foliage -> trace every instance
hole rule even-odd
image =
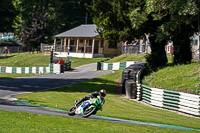
[[[46,17],[44,24],[44,27],[42,31],[46,34],[43,35],[45,35],[40,42],[43,42],[52,43],[53,39],[53,36],[61,32],[63,32],[81,24],[85,24],[85,17],[87,12],[84,5],[87,3],[91,3],[90,2],[89,0],[69,0],[65,1],[61,0],[53,1],[55,0],[32,0],[26,1],[28,0],[24,0],[18,1],[20,0],[14,0],[15,5],[14,3],[16,9],[19,11],[19,15],[17,16],[17,20],[15,24],[15,26],[18,30],[20,27],[24,27],[19,23],[23,23],[28,26],[31,25],[32,21],[33,17],[32,19],[31,13],[36,14],[39,8],[41,12],[41,15],[45,15]],[[88,15],[88,23],[92,23],[90,15]]]
[[[0,9],[1,18],[0,25],[0,32],[14,32],[13,24],[16,16],[17,14],[16,10],[12,2],[12,0],[1,0]]]

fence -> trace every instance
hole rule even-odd
[[[122,62],[108,63],[99,62],[97,63],[97,67],[98,69],[96,70],[118,70],[126,68],[133,64],[140,63],[141,62],[145,62],[143,61],[128,61],[126,62]]]
[[[49,66],[47,67],[14,67],[0,66],[0,73],[11,73],[26,74],[38,74],[53,73],[59,74],[64,71],[61,69],[67,70],[71,69],[71,61],[70,61],[68,62],[65,64],[64,63],[64,68],[61,68],[61,64],[49,64]]]
[[[186,113],[198,116],[200,116],[200,96],[181,92],[171,91],[162,89],[154,88],[153,88],[140,84],[140,77],[141,71],[137,74],[136,78],[137,90],[137,100],[140,100],[146,103],[163,108],[168,109],[170,109]]]

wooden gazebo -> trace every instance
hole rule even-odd
[[[121,48],[117,49],[122,45],[118,44],[117,43],[115,48],[109,48],[107,42],[102,38],[100,36],[96,30],[97,29],[96,25],[92,24],[87,24],[89,25],[81,25],[72,29],[54,36],[54,43],[55,51],[54,53],[59,57],[67,57],[68,55],[72,57],[90,58],[97,57],[112,56],[119,55],[121,52]]]

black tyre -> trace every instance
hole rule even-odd
[[[69,109],[68,114],[68,115],[73,116],[75,115],[76,107],[73,106]]]
[[[95,114],[96,112],[96,108],[95,107],[91,107],[90,110],[88,106],[83,112],[83,117],[85,118],[90,116],[91,115]]]

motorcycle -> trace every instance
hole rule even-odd
[[[68,114],[68,115],[73,116],[77,114],[81,114],[84,118],[88,117],[92,115],[95,115],[99,109],[100,110],[102,111],[102,106],[103,108],[104,100],[103,102],[100,96],[97,96],[97,98],[90,98],[90,99],[83,102],[77,105],[77,101],[75,101],[73,106],[69,109]]]

